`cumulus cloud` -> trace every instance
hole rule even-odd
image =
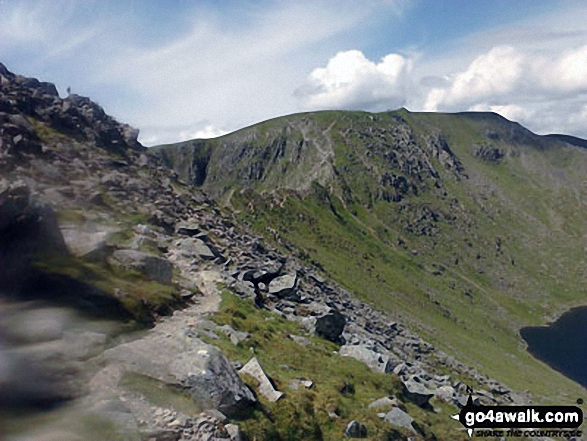
[[[448,87],[442,88],[435,88],[431,90],[424,105],[424,110],[437,110],[442,107],[451,107],[464,105],[489,98],[510,94],[522,79],[525,68],[525,58],[513,48],[508,46],[492,48],[488,53],[481,55],[472,62],[466,71],[456,74]]]
[[[370,60],[359,50],[351,50],[338,53],[328,61],[326,67],[313,69],[303,86],[296,90],[296,95],[306,107],[314,109],[329,108],[349,109],[382,110],[389,108],[396,108],[405,104],[410,73],[412,69],[413,61],[401,55],[393,53],[385,56],[377,63]]]
[[[432,87],[427,93],[421,108],[427,111],[459,111],[463,110],[484,111],[494,111],[509,119],[517,121],[540,133],[553,132],[573,132],[586,135],[584,114],[585,102],[587,98],[587,46],[580,46],[561,52],[546,53],[508,46],[497,46],[475,58],[466,69],[447,75],[447,84],[441,87]]]
[[[227,131],[223,130],[217,128],[209,124],[197,130],[189,131],[191,130],[181,131],[179,134],[179,141],[184,141],[194,139],[206,139],[218,137],[228,133]]]

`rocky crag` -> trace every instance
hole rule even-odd
[[[2,304],[0,330],[0,414],[5,421],[0,436],[9,440],[209,440],[268,439],[271,429],[255,423],[263,418],[273,422],[297,395],[316,402],[293,412],[325,423],[296,438],[274,430],[271,439],[338,439],[346,437],[378,439],[467,439],[449,415],[466,403],[467,387],[473,388],[475,399],[483,403],[526,403],[533,398],[482,374],[426,342],[393,315],[374,308],[334,282],[319,263],[309,261],[305,251],[273,231],[268,240],[253,232],[234,212],[216,204],[192,184],[205,182],[215,171],[196,162],[190,170],[198,170],[187,185],[161,156],[147,154],[137,141],[137,131],[117,122],[89,99],[75,96],[61,99],[52,85],[14,75],[0,64],[0,291]],[[346,377],[341,387],[328,391],[347,404],[337,406],[318,402],[328,385],[315,380],[325,373],[299,368],[301,378],[286,388],[282,384],[291,368],[280,364],[279,354],[263,353],[264,341],[288,339],[300,350],[323,357],[337,356],[337,366],[354,366],[350,360],[360,360],[363,378],[375,378],[377,400],[360,398],[365,384]],[[380,198],[392,200],[408,198],[408,193],[436,187],[434,169],[422,158],[413,161],[407,148],[392,158],[408,173],[427,174],[424,180],[387,176]],[[456,179],[464,177],[463,165],[438,138],[437,155]],[[223,303],[232,298],[260,306],[247,316],[237,309],[223,312]],[[324,151],[314,173],[324,185],[335,170],[328,165],[329,152]],[[251,359],[249,364],[227,357],[219,347],[233,348]],[[238,326],[260,313],[259,322],[245,330]],[[223,313],[233,321],[224,325],[214,317]],[[263,173],[254,167],[247,172],[251,179]],[[446,420],[445,427],[435,427],[436,418]],[[264,373],[265,360],[272,369]]]

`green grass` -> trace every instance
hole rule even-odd
[[[170,313],[180,301],[178,288],[174,285],[164,285],[158,282],[148,279],[143,275],[134,271],[111,267],[107,264],[86,262],[79,259],[69,257],[45,259],[35,264],[35,268],[45,273],[58,275],[79,281],[119,300],[128,313],[140,324],[149,324],[152,320],[154,315]]]
[[[250,301],[242,300],[225,290],[222,296],[222,301],[219,312],[212,316],[212,320],[221,325],[228,324],[237,330],[249,333],[250,337],[235,346],[222,333],[220,340],[208,340],[218,346],[231,359],[245,364],[255,355],[278,389],[286,395],[276,403],[271,403],[259,396],[260,403],[248,416],[237,422],[246,435],[252,440],[342,440],[345,427],[353,418],[367,425],[370,440],[385,440],[393,427],[376,416],[377,411],[368,408],[368,404],[384,396],[400,395],[400,379],[394,375],[371,372],[366,365],[353,359],[336,354],[337,346],[323,339],[309,335],[297,324],[268,311],[256,309]],[[408,403],[407,410],[429,434],[433,432],[438,439],[466,439],[458,430],[458,425],[447,416],[456,412],[456,407],[438,402],[433,403],[442,413],[426,411]],[[301,378],[310,379],[314,384],[311,389],[292,390],[288,387],[292,380]],[[291,334],[305,336],[311,343],[304,347],[289,338]],[[347,394],[340,393],[346,381],[354,387],[354,393]],[[255,388],[254,380],[244,375],[243,379]],[[327,412],[336,412],[340,418],[331,418]]]

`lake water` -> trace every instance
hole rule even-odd
[[[549,326],[527,327],[521,329],[521,335],[528,345],[528,351],[535,357],[543,361],[558,371],[587,388],[587,307],[579,307],[570,310]]]

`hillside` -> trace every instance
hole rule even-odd
[[[587,150],[561,136],[539,136],[493,113],[463,113],[457,114],[411,113],[403,109],[393,112],[377,113],[329,111],[293,115],[271,120],[216,139],[191,141],[150,150],[176,171],[183,182],[202,189],[235,211],[260,233],[272,235],[277,245],[302,250],[306,262],[317,264],[353,294],[394,315],[443,350],[518,389],[528,389],[544,397],[555,397],[562,390],[573,391],[573,384],[527,354],[518,330],[523,326],[544,324],[585,299],[585,235]]]
[[[336,111],[279,118],[214,140],[192,142],[147,151],[137,140],[138,131],[115,120],[89,98],[73,95],[61,99],[54,85],[11,73],[0,63],[0,439],[10,441],[103,441],[338,440],[344,437],[389,441],[468,440],[460,424],[451,418],[470,398],[480,404],[523,404],[533,402],[573,403],[584,390],[527,355],[517,333],[519,325],[537,323],[579,301],[584,254],[584,192],[579,185],[587,151],[555,139],[542,138],[494,115],[414,115],[404,111],[380,115]]]

